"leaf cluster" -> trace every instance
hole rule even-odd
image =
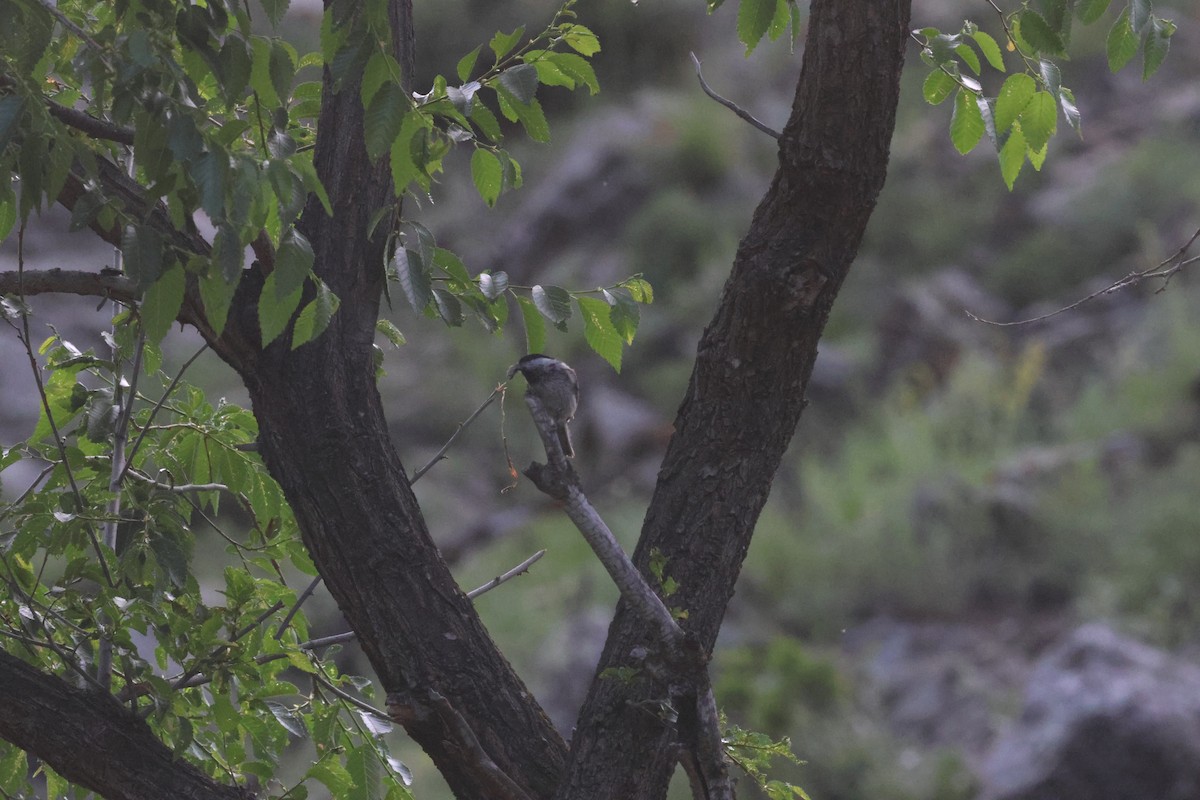
[[[1067,58],[1074,23],[1089,24],[1097,22],[1111,6],[1113,0],[1025,0],[1018,9],[1008,14],[997,9],[1005,46],[969,19],[957,33],[947,33],[931,26],[912,32],[922,49],[921,58],[931,69],[923,84],[924,99],[935,106],[954,96],[949,138],[959,152],[965,154],[974,149],[986,134],[998,155],[1002,175],[1010,191],[1025,162],[1040,170],[1048,153],[1048,142],[1056,131],[1059,112],[1077,134],[1081,133],[1081,116],[1073,92],[1062,84],[1058,62]],[[1143,51],[1143,81],[1149,78],[1161,66],[1176,28],[1173,22],[1154,16],[1151,0],[1130,0],[1112,25],[1106,42],[1109,66],[1114,73],[1128,64],[1139,48]],[[985,93],[981,80],[985,65],[1002,74],[1007,72],[1006,53],[1019,62],[1019,70],[1005,78],[995,96]]]

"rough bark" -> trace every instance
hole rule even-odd
[[[111,694],[76,688],[59,678],[44,673],[0,649],[0,737],[37,756],[69,781],[100,793],[111,800],[143,800],[147,798],[182,798],[186,800],[244,800],[252,795],[237,788],[218,783],[171,753],[142,720],[120,705]]]
[[[803,64],[791,115],[780,141],[780,166],[740,246],[716,313],[699,343],[696,362],[634,557],[643,572],[653,549],[666,556],[666,570],[681,586],[670,602],[689,610],[684,626],[710,653],[771,482],[805,405],[804,395],[831,306],[854,257],[885,176],[910,13],[910,0],[865,3],[813,0]],[[578,720],[566,777],[557,798],[662,798],[674,765],[676,740],[690,738],[647,710],[664,692],[647,681],[624,682],[596,677]],[[598,671],[632,663],[630,653],[649,639],[645,625],[622,604],[613,622]]]

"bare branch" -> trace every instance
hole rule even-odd
[[[547,551],[543,548],[518,565],[467,593],[467,598],[474,599],[507,581],[524,573],[535,563],[543,557]]]
[[[694,52],[689,52],[699,82],[703,91],[711,98],[732,111],[738,116],[756,128],[778,140],[781,134],[756,118],[751,114],[739,106],[716,93],[705,80],[701,71],[701,63]]]
[[[119,273],[73,270],[51,269],[25,271],[21,274],[12,271],[0,272],[0,294],[15,294],[21,291],[27,296],[52,293],[102,297],[124,302],[133,302],[139,295],[132,280]]]
[[[423,466],[414,472],[409,484],[415,483],[435,465],[440,460],[462,432],[489,406],[505,386],[501,383],[464,422],[460,423],[452,435],[432,458]]]
[[[1170,256],[1154,266],[1144,270],[1132,272],[1108,285],[1068,305],[1042,315],[1017,321],[1001,322],[981,318],[968,310],[964,310],[968,317],[975,321],[999,327],[1023,326],[1046,320],[1080,307],[1102,296],[1120,291],[1150,279],[1160,279],[1164,282],[1155,293],[1163,291],[1175,274],[1199,260],[1200,256],[1185,259],[1184,256],[1200,236],[1200,229],[1197,229],[1183,246]]]

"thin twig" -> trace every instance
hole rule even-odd
[[[282,602],[277,602],[264,611],[253,621],[234,633],[230,638],[228,643],[219,646],[206,656],[202,658],[191,668],[173,681],[171,689],[175,691],[186,687],[191,679],[198,675],[203,667],[203,663],[216,658],[228,650],[231,645],[255,629],[270,616],[285,606]]]
[[[151,410],[150,414],[130,449],[126,458],[125,466],[118,480],[118,484],[129,469],[145,437],[151,428],[151,424],[155,416],[165,403],[181,380],[184,373],[193,362],[203,353],[207,350],[209,345],[205,343],[189,358],[183,364],[177,372],[159,400]]]
[[[701,63],[694,52],[689,52],[699,82],[703,91],[711,98],[732,111],[738,116],[756,128],[778,140],[782,137],[780,132],[776,131],[733,102],[728,100],[717,93],[710,87],[703,77],[701,69]]]
[[[1068,305],[1048,313],[1023,320],[1004,322],[990,320],[980,317],[966,309],[965,314],[974,321],[998,327],[1022,326],[1042,321],[1076,309],[1102,296],[1120,291],[1150,279],[1163,279],[1163,284],[1155,293],[1163,291],[1167,286],[1174,275],[1193,263],[1200,260],[1200,256],[1184,259],[1183,257],[1200,236],[1200,229],[1197,229],[1183,246],[1170,256],[1152,267],[1139,271],[1132,272],[1108,285]],[[1175,261],[1179,261],[1172,266],[1167,266]]]
[[[455,431],[429,462],[415,472],[410,480],[410,484],[415,483],[439,461],[460,435],[495,399],[505,386],[501,383],[488,397],[466,420],[458,425]]]
[[[310,583],[298,596],[293,605],[279,625],[275,634],[275,639],[280,641],[291,621],[299,611],[304,602],[311,596],[321,582],[322,578],[319,574]]]
[[[28,313],[21,313],[22,326],[19,337],[23,345],[32,371],[43,409],[49,425],[74,497],[78,511],[82,512],[84,508],[83,497],[67,457],[65,442],[54,418],[32,347]],[[85,526],[86,533],[95,552],[107,585],[111,588],[115,585],[106,561],[103,549],[94,528],[90,524]],[[23,289],[24,261],[24,243],[25,223],[23,220],[18,229],[17,253],[18,257],[18,293],[22,306],[27,306]]]
[[[493,589],[505,582],[526,572],[530,567],[544,556],[547,551],[543,548],[513,568],[482,585],[468,592],[466,596],[472,600]]]

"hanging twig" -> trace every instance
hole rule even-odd
[[[756,128],[778,140],[781,136],[780,132],[774,130],[745,110],[715,92],[704,79],[701,69],[701,63],[693,51],[689,53],[699,82],[703,91],[711,98],[732,111],[738,116]]]
[[[1200,260],[1200,256],[1184,259],[1183,257],[1200,236],[1199,228],[1183,246],[1172,255],[1146,270],[1132,272],[1105,287],[1086,296],[1066,306],[1042,315],[1017,321],[1001,322],[981,318],[968,310],[964,310],[968,317],[975,321],[999,327],[1023,326],[1042,321],[1076,309],[1101,296],[1117,292],[1149,279],[1162,279],[1164,284],[1157,289],[1156,293],[1164,291],[1174,275],[1189,265]],[[1167,266],[1176,261],[1173,266]]]

